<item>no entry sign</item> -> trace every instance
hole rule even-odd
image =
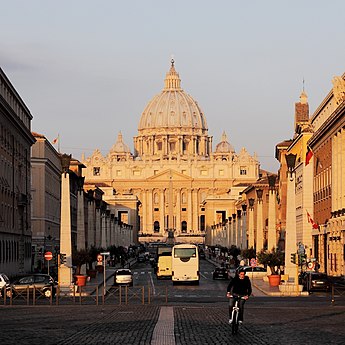
[[[49,251],[45,253],[44,256],[45,260],[49,261],[52,260],[53,256],[52,252],[49,252]]]

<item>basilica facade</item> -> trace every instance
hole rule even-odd
[[[248,186],[259,179],[260,167],[256,154],[250,155],[244,147],[237,154],[224,132],[220,141],[213,150],[205,115],[197,102],[181,88],[181,81],[173,60],[165,79],[163,90],[149,101],[142,114],[138,126],[138,134],[134,138],[134,152],[126,145],[120,131],[114,145],[105,157],[98,148],[87,158],[83,157],[85,181],[85,189],[99,187],[104,193],[103,197],[119,221],[133,226],[133,242],[146,242],[167,241],[211,244],[211,227],[216,224],[225,223],[235,212],[235,203],[242,198],[241,192]]]

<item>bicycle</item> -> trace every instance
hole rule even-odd
[[[231,317],[232,322],[231,323],[232,334],[234,335],[237,334],[239,326],[239,319],[238,321],[240,307],[239,306],[239,301],[242,299],[246,299],[242,296],[236,295],[232,295],[228,297],[235,299],[235,304],[233,307]]]

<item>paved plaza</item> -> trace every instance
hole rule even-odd
[[[245,322],[238,335],[232,337],[228,323],[227,303],[221,303],[206,305],[199,303],[184,305],[168,305],[156,306],[152,305],[104,306],[71,305],[67,306],[0,306],[0,332],[3,344],[101,344],[163,344],[180,344],[296,344],[344,344],[345,334],[345,305],[331,305],[326,299],[313,300],[306,298],[257,297],[248,302],[246,306]]]

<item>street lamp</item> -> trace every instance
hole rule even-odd
[[[258,189],[256,190],[257,196],[260,202],[262,200],[263,192],[263,190],[262,189]]]
[[[276,175],[267,175],[269,184],[269,188],[272,190],[275,189],[276,177]]]
[[[61,162],[62,172],[63,173],[65,174],[65,178],[69,170],[70,163],[72,155],[70,154],[71,155],[66,154],[62,154],[60,158]]]
[[[288,173],[290,174],[290,179],[292,182],[292,174],[295,167],[296,159],[297,155],[291,153],[285,156],[288,169]]]
[[[249,202],[249,206],[251,210],[253,208],[255,199],[253,198],[249,198],[248,200]]]

